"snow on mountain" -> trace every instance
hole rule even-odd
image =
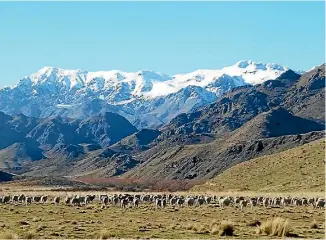
[[[152,71],[125,72],[117,70],[90,72],[79,70],[69,70],[51,67],[44,67],[37,72],[20,80],[18,84],[11,87],[0,89],[0,111],[10,114],[22,113],[26,115],[38,117],[45,117],[53,115],[59,115],[70,117],[84,118],[101,111],[109,111],[119,113],[139,127],[154,127],[166,123],[177,115],[211,103],[224,93],[236,87],[248,84],[259,84],[276,78],[288,69],[278,64],[270,64],[256,63],[252,61],[239,61],[235,65],[216,70],[199,70],[189,73],[170,76]]]
[[[282,73],[287,70],[289,69],[287,68],[277,64],[269,63],[270,64],[257,63],[250,61],[240,61],[234,65],[230,67],[226,67],[222,69],[223,72],[231,76],[238,76],[242,77],[247,84],[253,84],[251,85],[260,84],[267,80],[276,78]]]

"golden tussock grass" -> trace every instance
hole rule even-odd
[[[25,233],[20,237],[23,239],[37,239],[38,238],[35,232],[31,231],[29,231]]]
[[[112,238],[117,236],[115,234],[111,232],[106,230],[103,230],[98,233],[95,233],[96,236],[97,234],[97,238],[100,239],[107,239]]]
[[[0,239],[17,239],[19,238],[18,235],[12,232],[5,232],[1,234],[0,235]]]
[[[325,229],[324,209],[318,209],[307,207],[267,208],[259,206],[252,208],[245,208],[243,212],[239,212],[232,207],[221,209],[212,205],[204,205],[199,208],[181,207],[172,212],[172,207],[168,205],[165,209],[157,209],[151,204],[141,204],[138,208],[124,209],[114,206],[99,211],[101,204],[97,201],[91,204],[95,209],[88,209],[84,207],[77,208],[72,206],[48,204],[42,205],[38,204],[24,205],[0,205],[0,234],[5,233],[9,237],[0,237],[0,239],[12,239],[17,235],[22,238],[29,231],[36,234],[27,238],[58,239],[81,239],[134,238],[138,235],[142,240],[152,237],[163,239],[195,239],[220,238],[231,235],[241,238],[254,239],[268,236],[262,230],[260,235],[256,234],[259,223],[271,219],[276,216],[288,219],[291,224],[291,231],[305,238],[315,239],[324,237]],[[309,228],[314,219],[320,227],[315,230]],[[14,215],[10,208],[16,209],[20,212]],[[81,214],[81,209],[87,213]],[[273,230],[268,233],[272,234]]]
[[[319,228],[318,224],[316,220],[313,220],[313,222],[311,222],[310,227],[312,229],[318,229]]]
[[[252,159],[236,165],[226,170],[214,178],[201,185],[196,186],[190,191],[200,192],[217,191],[222,192],[227,190],[237,192],[274,192],[274,197],[276,192],[281,192],[285,193],[294,191],[299,192],[305,192],[306,197],[308,191],[320,192],[319,196],[323,197],[325,190],[324,164],[325,154],[325,139],[320,139],[285,151]]]
[[[234,234],[234,229],[235,231],[234,224],[230,221],[223,220],[219,223],[216,222],[212,224],[211,234],[213,235],[226,236],[233,236]]]
[[[257,234],[265,234],[271,236],[285,237],[290,236],[290,227],[288,222],[289,221],[283,218],[278,217],[273,219],[272,219],[261,223],[257,230]]]

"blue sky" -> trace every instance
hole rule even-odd
[[[0,86],[9,85],[45,66],[52,66],[71,69],[98,70],[120,69],[126,71],[136,71],[142,69],[149,69],[171,74],[188,72],[201,68],[217,69],[233,64],[239,60],[249,59],[254,61],[279,63],[294,69],[308,69],[325,61],[325,27],[324,2],[161,2],[58,2],[54,3],[38,2],[30,3],[0,2]]]

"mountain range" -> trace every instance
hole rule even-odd
[[[276,79],[289,68],[276,64],[270,64],[256,63],[252,61],[239,61],[235,65],[216,70],[199,70],[189,73],[171,76],[153,71],[124,72],[117,70],[90,72],[79,70],[69,70],[51,67],[44,67],[37,72],[20,80],[16,85],[0,89],[0,111],[10,115],[16,115],[21,113],[27,116],[42,118],[54,116],[60,116],[66,118],[77,118],[82,119],[90,117],[100,112],[113,112],[123,116],[138,128],[154,128],[164,125],[181,113],[186,113],[214,102],[223,94],[238,86],[261,84],[267,80]]]
[[[94,176],[99,177],[120,176],[124,178],[133,178],[137,177],[175,179],[207,179],[218,175],[230,167],[253,158],[276,153],[314,141],[324,137],[325,121],[325,63],[303,74],[278,65],[254,63],[250,61],[242,61],[231,67],[216,71],[210,70],[170,77],[166,75],[141,72],[142,76],[118,73],[115,80],[104,74],[102,80],[94,73],[83,72],[84,79],[74,72],[46,68],[42,73],[25,78],[15,86],[2,89],[0,93],[0,133],[0,168],[10,173],[34,176]],[[170,85],[180,89],[169,90],[162,95],[156,95],[155,84]],[[120,99],[122,91],[112,91],[112,87],[121,84],[130,86],[126,99]],[[175,99],[164,109],[169,114],[163,114],[159,124],[147,121],[160,118],[153,113],[162,114],[163,108],[171,99]],[[134,121],[129,120],[130,115],[121,114],[128,105],[133,112]],[[94,75],[97,83],[103,82],[101,89],[92,90]],[[114,106],[111,97],[119,92]],[[230,69],[240,71],[239,75],[232,75]],[[196,100],[204,98],[208,101],[200,103]],[[138,104],[137,115],[134,107]],[[186,105],[193,100],[193,105]],[[150,109],[151,113],[143,114]],[[140,85],[146,82],[151,84]],[[137,119],[136,115],[143,116]],[[158,103],[149,107],[154,102]]]

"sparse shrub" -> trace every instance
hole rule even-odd
[[[180,229],[180,226],[179,226],[175,224],[170,226],[169,225],[169,229],[173,230],[177,230]]]
[[[58,231],[63,231],[65,227],[66,226],[62,225],[58,227]]]
[[[220,230],[219,235],[222,236],[233,236],[234,232],[234,226],[232,222],[228,221],[222,221],[220,225]]]
[[[196,233],[201,234],[206,234],[210,233],[210,231],[206,229],[208,229],[210,228],[206,225],[201,225],[203,226],[198,226],[198,228],[196,232]]]
[[[192,230],[197,231],[198,229],[198,227],[194,224],[188,224],[186,227],[187,230]]]
[[[24,233],[22,237],[24,239],[37,239],[37,237],[35,233],[31,231]]]
[[[114,237],[115,237],[117,236],[113,233],[106,230],[102,230],[98,235],[98,239],[108,239]]]
[[[310,224],[310,228],[313,229],[318,229],[319,228],[318,224],[316,220],[315,220]]]
[[[56,232],[52,232],[51,231],[50,236],[55,236],[56,237],[60,236],[60,234]]]
[[[226,236],[233,236],[234,234],[234,226],[232,222],[223,220],[221,223],[215,222],[214,221],[212,225],[211,232],[209,232],[213,235]]]
[[[139,191],[149,190],[156,191],[172,191],[170,192],[179,191],[183,191],[188,190],[192,187],[201,183],[203,181],[190,179],[184,180],[162,180],[143,178],[133,178],[123,179],[115,177],[107,178],[99,178],[79,177],[78,180],[85,183],[95,185],[99,188],[100,187],[104,188],[105,191],[105,187],[109,187],[119,191],[134,191],[132,192]]]
[[[194,224],[189,224],[185,226],[185,229],[188,230],[192,230],[197,233],[200,234],[209,233],[208,228],[208,226],[204,225],[202,225],[198,223],[196,225],[196,223]],[[177,229],[176,225],[175,224],[173,229]]]
[[[209,232],[213,235],[218,235],[219,231],[219,226],[218,225],[214,225],[213,227],[212,225],[211,232]]]
[[[17,224],[22,225],[30,225],[27,221],[22,220],[17,222],[19,223]]]
[[[0,235],[0,239],[18,239],[18,238],[17,234],[16,234],[12,232],[5,232],[1,234]]]
[[[39,225],[36,229],[37,232],[41,231],[47,227],[43,225]]]
[[[31,220],[34,222],[38,222],[42,220],[42,219],[38,217],[35,217]]]
[[[264,234],[272,236],[277,236],[282,237],[291,235],[290,234],[290,230],[289,226],[288,221],[282,218],[278,217],[271,220],[268,220],[264,222],[258,227],[257,232],[259,234]]]
[[[261,225],[261,222],[259,220],[255,220],[250,222],[246,225],[248,226],[257,227]]]

